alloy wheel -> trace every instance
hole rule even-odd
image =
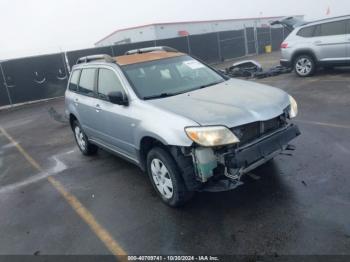
[[[158,190],[164,198],[169,199],[173,196],[173,183],[168,170],[164,164],[160,159],[154,158],[151,162],[151,171],[153,180]]]
[[[312,61],[309,59],[305,57],[301,57],[296,63],[295,67],[296,71],[301,75],[304,76],[308,75],[312,71],[312,67],[313,67]]]
[[[75,135],[78,145],[82,151],[85,151],[86,149],[86,141],[83,133],[80,127],[78,126],[76,126],[74,130],[75,131]]]

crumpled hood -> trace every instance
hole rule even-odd
[[[257,121],[264,121],[275,117],[283,113],[283,111],[289,104],[288,94],[280,89],[252,82],[235,79],[231,79],[222,83],[216,85],[171,97],[146,101],[157,107],[185,117],[194,121],[201,125],[224,125],[228,127],[233,127]]]

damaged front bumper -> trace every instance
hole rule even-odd
[[[289,142],[301,134],[298,127],[295,124],[290,124],[280,129],[279,129],[272,133],[257,139],[250,143],[240,146],[234,146],[215,149],[211,148],[194,148],[192,155],[194,163],[194,167],[197,179],[201,181],[204,185],[199,189],[202,191],[224,191],[233,189],[242,184],[241,179],[242,175],[247,173],[270,160],[287,148]]]

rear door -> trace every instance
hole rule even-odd
[[[96,88],[97,70],[96,68],[84,68],[81,72],[78,89],[78,94],[75,98],[75,102],[76,106],[79,116],[79,120],[85,133],[86,133],[89,138],[95,138],[97,134],[96,120],[98,117],[96,113],[95,106],[97,102],[96,94],[95,89]]]
[[[321,62],[335,61],[342,61],[346,60],[347,55],[346,28],[346,19],[341,21],[329,22],[320,24],[316,26],[316,28],[314,32],[313,43],[315,47],[316,54],[318,58]]]

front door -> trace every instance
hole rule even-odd
[[[104,144],[111,147],[121,153],[130,157],[135,158],[135,150],[133,138],[134,124],[132,118],[130,117],[131,113],[131,107],[129,106],[119,105],[109,102],[108,95],[111,92],[119,91],[126,95],[125,90],[119,77],[114,69],[100,68],[98,73],[97,90],[99,99],[98,104],[100,111],[99,126],[102,138]]]

